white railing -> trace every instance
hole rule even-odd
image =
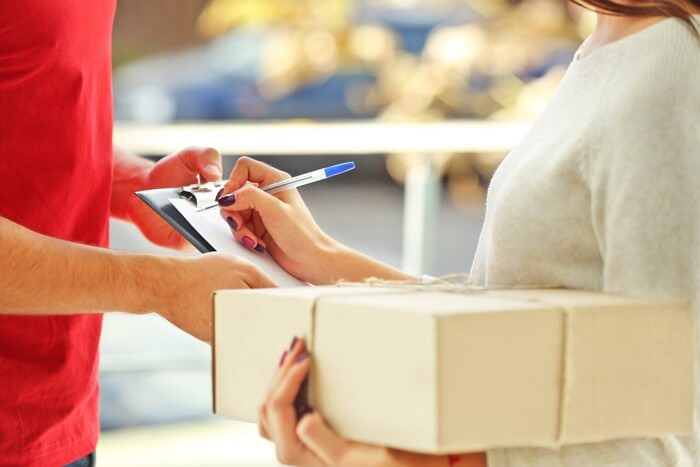
[[[287,156],[310,155],[371,155],[393,153],[421,154],[420,163],[413,165],[407,174],[404,199],[403,269],[413,274],[432,273],[433,258],[434,218],[439,209],[440,184],[434,165],[434,156],[440,154],[465,153],[491,153],[498,155],[508,152],[527,131],[529,123],[500,123],[469,120],[420,123],[395,123],[375,121],[318,123],[314,122],[214,123],[190,123],[163,125],[151,125],[116,123],[114,138],[115,144],[139,154],[164,155],[191,145],[213,146],[226,156],[249,156],[272,155]]]

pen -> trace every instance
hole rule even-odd
[[[269,193],[274,194],[313,183],[342,174],[355,168],[355,162],[347,162],[316,170],[261,187],[260,189]],[[218,203],[215,203],[196,210],[197,211],[207,210],[211,208],[219,206]]]

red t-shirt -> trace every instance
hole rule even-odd
[[[112,174],[111,33],[116,0],[1,0],[0,5],[0,215],[37,232],[57,238],[107,247]],[[57,466],[76,460],[94,449],[99,431],[98,408],[98,345],[102,322],[101,315],[45,316],[26,317],[6,315],[13,310],[0,310],[0,465]]]

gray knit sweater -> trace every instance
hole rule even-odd
[[[573,62],[555,96],[523,141],[508,155],[495,174],[488,192],[486,218],[472,269],[472,283],[491,287],[545,285],[618,293],[633,296],[683,299],[692,303],[700,324],[700,44],[678,20],[668,19],[597,50],[583,60]],[[488,452],[489,466],[700,465],[700,413],[696,408],[694,436],[623,440],[568,446],[558,450],[534,448],[496,449]],[[696,407],[700,409],[700,391],[696,384]],[[695,375],[700,375],[700,358],[696,358]]]

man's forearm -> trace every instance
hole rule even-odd
[[[134,201],[134,197],[133,193],[143,188],[147,183],[146,179],[148,172],[155,163],[147,159],[136,155],[114,145],[113,155],[113,178],[112,197],[110,210],[112,216],[120,219],[130,221],[131,205]]]
[[[0,217],[0,271],[0,313],[25,314],[61,314],[88,313],[109,310],[116,310],[139,313],[158,310],[157,297],[167,291],[156,291],[154,283],[163,284],[155,277],[165,277],[169,268],[168,262],[177,259],[124,253],[64,241],[38,234],[8,220]]]

